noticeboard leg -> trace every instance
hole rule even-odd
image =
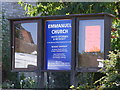
[[[75,72],[72,71],[70,77],[70,83],[71,85],[75,86]]]
[[[45,87],[44,82],[44,72],[38,72],[36,73],[37,75],[37,89],[39,90],[45,88],[44,85]]]

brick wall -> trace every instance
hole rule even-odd
[[[15,26],[15,51],[18,52],[27,53],[31,53],[35,51],[37,51],[37,45],[34,44],[32,36],[30,32],[24,29],[21,25],[22,24],[18,24],[16,25]]]
[[[33,43],[34,44],[31,34],[31,33],[25,30],[20,30],[22,37],[23,35],[23,40],[29,43]]]
[[[37,45],[33,44],[34,43],[29,43],[23,40],[16,38],[15,39],[15,51],[20,52],[27,53],[31,53],[37,50]]]

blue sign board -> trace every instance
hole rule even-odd
[[[47,20],[46,23],[46,69],[49,70],[70,70],[71,68],[71,43],[72,25],[71,27],[72,20],[66,19],[62,20]]]

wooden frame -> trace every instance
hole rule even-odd
[[[78,62],[78,45],[79,41],[78,43],[79,33],[79,21],[82,20],[93,20],[98,19],[96,20],[103,19],[104,21],[104,58],[102,59],[107,59],[107,56],[110,49],[110,35],[111,31],[112,19],[114,17],[107,16],[107,14],[102,15],[104,16],[100,15],[102,16],[94,16],[82,17],[78,17],[77,20],[77,27],[76,25],[77,30],[76,31],[77,34],[76,37],[77,35],[76,39],[77,37],[76,42],[76,46],[77,50],[76,48],[77,52],[76,52],[77,54],[76,59],[77,57],[76,62]],[[83,68],[85,67],[81,68],[76,67],[77,72],[99,72],[97,71],[101,68],[99,67],[91,67]],[[78,66],[77,64],[76,66]]]
[[[44,27],[44,62],[41,63],[45,63],[42,65],[45,65],[41,68],[43,68],[42,71],[43,72],[55,72],[53,71],[58,72],[70,72],[72,69],[72,59],[71,60],[71,70],[47,70],[45,69],[46,63],[46,59],[45,61],[46,57],[45,59],[46,56],[45,55],[46,51],[45,53],[46,49],[45,51],[46,47],[45,48],[46,44],[46,40],[45,42],[46,38],[45,39],[46,35],[45,37],[46,33],[45,35],[46,31],[46,28]],[[46,25],[45,21],[46,22],[48,20],[72,20],[72,18],[70,17],[65,17],[67,18],[61,17],[55,17],[51,19],[51,18],[44,19],[44,25],[45,27]],[[73,27],[74,26],[72,22],[72,27]],[[71,52],[71,56],[72,55],[74,54]],[[73,41],[73,38],[70,39]],[[72,28],[72,32],[73,32],[73,28]],[[71,49],[71,51],[72,51],[74,50]],[[72,45],[71,45],[72,47],[74,46]],[[73,57],[73,56],[70,57],[72,58]],[[73,36],[73,35],[72,34],[72,36]],[[72,43],[71,42],[71,44],[72,44]]]
[[[78,46],[79,28],[79,20],[87,20],[100,19],[104,19],[104,42],[108,42],[106,43],[104,43],[104,59],[106,59],[108,54],[108,52],[110,49],[110,32],[112,19],[114,16],[110,14],[104,13],[96,13],[98,14],[92,13],[94,14],[79,14],[67,15],[49,16],[33,17],[17,18],[8,19],[10,20],[11,38],[11,67],[12,71],[17,72],[24,72],[22,71],[29,72],[33,72],[33,71],[37,73],[38,79],[38,87],[44,87],[43,83],[41,84],[39,83],[44,82],[44,72],[70,72],[70,75],[71,85],[75,85],[75,76],[77,73],[78,72],[96,72],[101,68],[97,67],[81,68],[75,67],[77,66],[78,56]],[[71,40],[72,38],[71,48],[71,70],[45,70],[45,38],[45,21],[48,20],[59,20],[62,19],[71,19],[72,21],[72,35]],[[38,23],[37,46],[37,68],[32,70],[26,69],[15,69],[13,64],[14,58],[14,39],[13,41],[14,35],[14,22],[18,23],[22,23],[30,21],[28,22],[35,21]],[[42,78],[38,77],[41,76]]]
[[[91,14],[80,14],[66,15],[50,16],[35,17],[19,18],[15,18],[9,19],[10,21],[11,26],[10,29],[14,29],[13,26],[14,22],[19,23],[34,22],[35,20],[38,24],[38,34],[37,36],[39,41],[39,39],[41,40],[37,43],[38,45],[38,54],[40,54],[40,51],[43,52],[39,57],[38,55],[37,59],[40,60],[37,62],[41,62],[37,64],[41,66],[38,67],[41,68],[42,71],[46,71],[44,67],[45,65],[43,64],[46,64],[42,61],[44,58],[43,56],[42,58],[44,51],[43,48],[45,48],[43,43],[44,41],[44,33],[43,33],[44,31],[43,30],[45,27],[44,28],[45,20],[49,20],[64,19],[73,19],[71,20],[75,23],[72,23],[72,33],[73,31],[72,38],[72,51],[75,52],[71,54],[73,55],[74,53],[74,56],[72,56],[72,60],[73,58],[75,62],[72,61],[72,64],[73,62],[75,66],[71,66],[73,67],[75,67],[77,63],[76,64],[76,59],[78,59],[77,53],[78,51],[77,52],[78,48],[78,41],[77,41],[79,31],[78,33],[78,30],[79,22],[77,21],[82,20],[103,19],[105,20],[104,26],[106,27],[104,27],[105,31],[105,34],[108,34],[104,36],[106,37],[105,40],[106,42],[110,37],[110,30],[109,32],[111,24],[112,23],[110,23],[113,16],[114,18],[114,16],[110,14],[102,13],[94,14],[95,13]],[[11,30],[11,50],[12,55],[11,56],[11,60],[15,59],[13,57],[14,49],[13,51],[14,46],[13,42],[15,41],[12,38],[14,38],[14,30]],[[105,44],[105,59],[107,58],[106,55],[107,55],[109,50],[110,44],[106,43]],[[13,67],[12,65],[12,69],[14,69],[13,71],[24,71],[24,70],[26,71],[26,69],[19,69],[21,70],[17,69],[15,70]],[[32,70],[27,70],[27,71],[31,71]],[[110,41],[109,39],[108,42]],[[41,56],[41,60],[40,58]],[[75,36],[77,37],[74,37]],[[109,47],[106,47],[107,46]]]
[[[77,36],[76,34],[77,38],[76,41],[77,39],[76,43],[77,53],[77,57],[75,58],[77,58],[76,62],[78,62],[78,53],[79,45],[78,47],[79,41],[79,21],[82,20],[94,20],[98,19],[96,20],[103,19],[104,21],[104,16],[91,16],[87,17],[78,17],[77,20]],[[87,68],[83,67],[82,68],[76,67],[77,72],[96,72],[101,68],[97,67],[85,67]],[[78,66],[77,64],[76,66]]]
[[[10,28],[11,28],[11,53],[12,55],[11,55],[11,69],[12,69],[12,72],[22,72],[22,71],[28,71],[29,72],[37,70],[37,67],[32,69],[29,69],[29,68],[15,68],[15,40],[14,39],[15,39],[15,36],[14,35],[15,35],[15,30],[14,29],[15,27],[14,26],[15,24],[20,24],[20,23],[38,23],[39,21],[38,20],[21,20],[21,21],[10,21],[11,22],[11,27]],[[39,32],[39,29],[37,28],[37,32]],[[37,44],[37,48],[39,48]],[[37,24],[37,27],[38,27],[38,24]],[[37,37],[37,40],[38,40],[38,37]],[[38,34],[38,33],[37,33]],[[38,36],[38,35],[37,36]],[[37,57],[38,58],[38,57]],[[37,61],[38,62],[38,61]]]

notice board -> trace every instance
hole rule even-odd
[[[46,23],[46,31],[45,35],[46,33],[45,38],[46,38],[45,41],[46,45],[45,43],[46,48],[45,53],[46,51],[45,56],[45,60],[46,70],[70,70],[71,68],[71,40],[72,34],[71,36],[72,32],[72,25],[71,27],[72,20],[68,19],[62,19],[60,20],[47,20]]]

